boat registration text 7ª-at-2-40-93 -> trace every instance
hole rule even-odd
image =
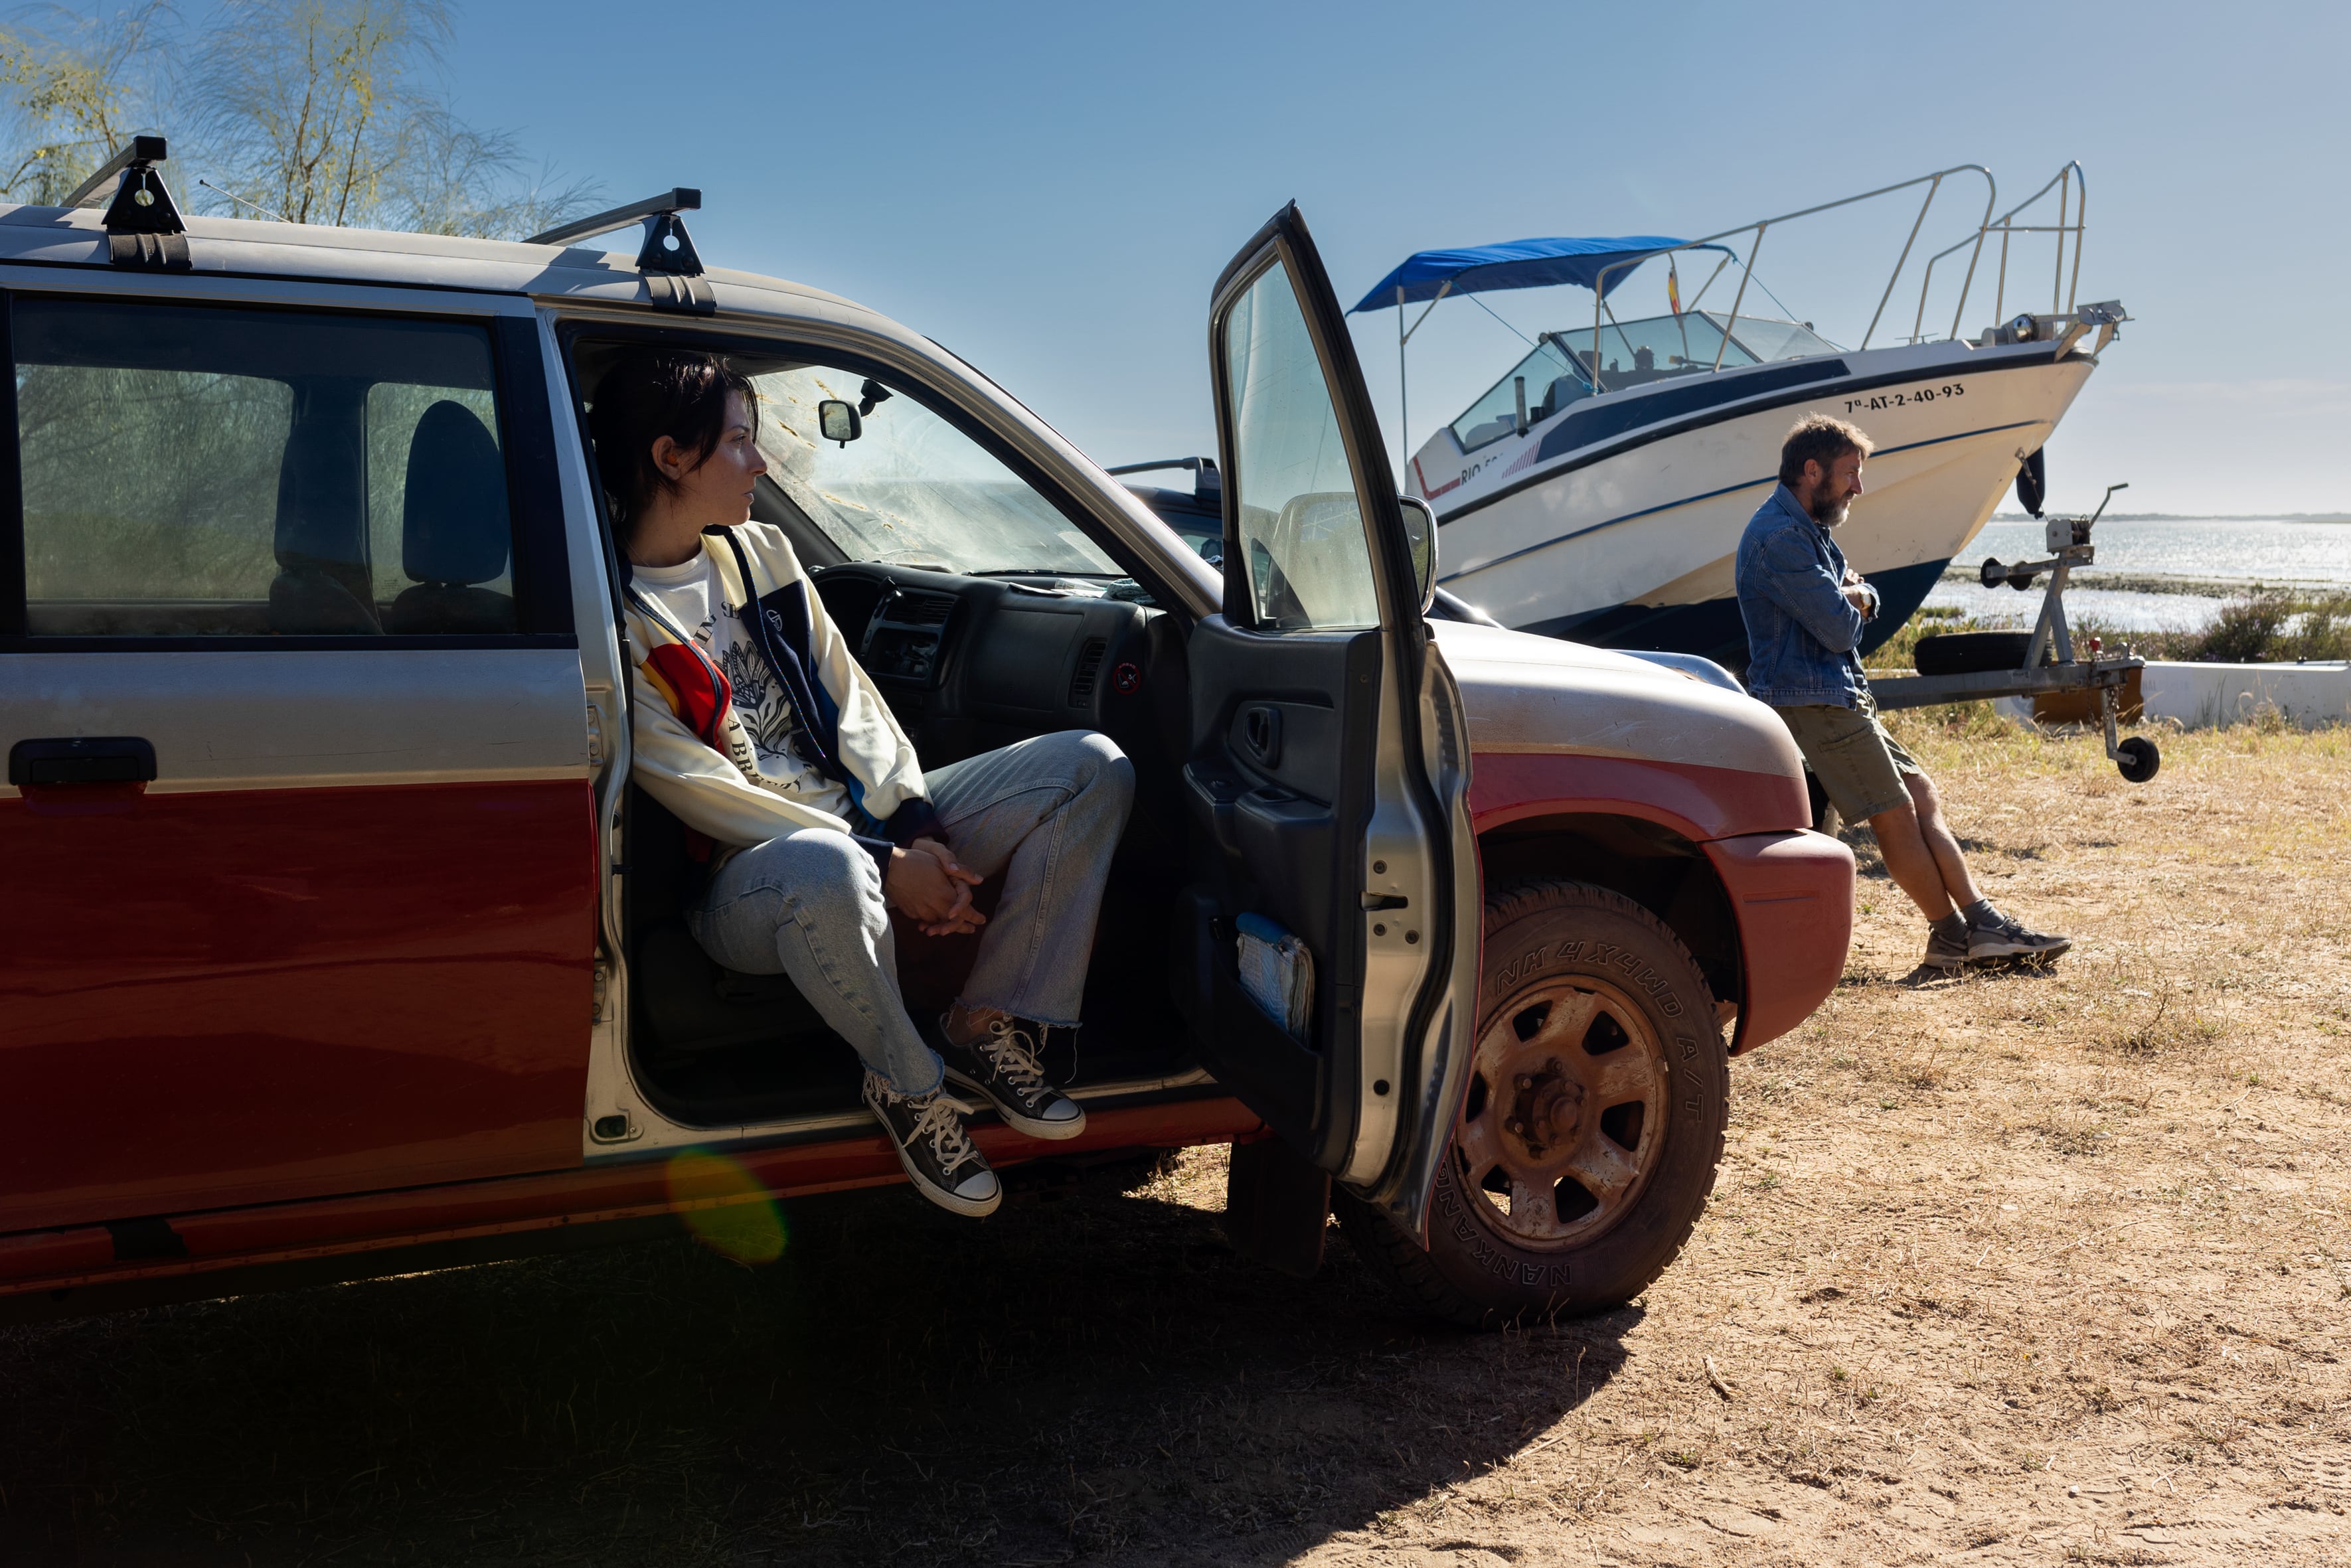
[[[1956,382],[1936,386],[1929,386],[1904,392],[1844,399],[1845,413],[1905,407],[1912,403],[1927,403],[1941,399],[1955,399],[1965,395],[1965,383]]]

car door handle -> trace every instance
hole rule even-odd
[[[14,744],[8,755],[8,783],[19,787],[152,782],[159,776],[154,748],[147,739],[137,737],[61,737],[26,739]]]
[[[1282,714],[1279,708],[1258,705],[1245,710],[1243,716],[1243,735],[1245,747],[1256,761],[1270,768],[1279,765],[1281,750]]]

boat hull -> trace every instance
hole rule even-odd
[[[1732,582],[1735,549],[1746,523],[1775,486],[1779,446],[1796,418],[1818,412],[1857,423],[1876,444],[1865,474],[1866,490],[1837,538],[1850,562],[1879,587],[1884,605],[1865,652],[1897,630],[1991,515],[2026,455],[2044,444],[2096,364],[2088,355],[2055,358],[2047,344],[1986,350],[1943,342],[1841,356],[1808,384],[1738,397],[1739,379],[1722,376],[1717,407],[1678,413],[1565,451],[1558,433],[1538,426],[1491,457],[1437,498],[1445,586],[1509,626],[1613,646],[1687,652],[1743,664],[1746,649]]]

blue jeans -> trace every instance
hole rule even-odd
[[[959,1001],[1050,1025],[1076,1026],[1095,925],[1113,857],[1133,802],[1134,768],[1115,744],[1097,732],[1066,731],[1021,742],[925,773],[926,790],[958,860],[985,878],[1004,877],[1000,894]],[[831,830],[807,830],[742,850],[719,868],[686,923],[700,945],[725,967],[746,974],[785,974],[870,1069],[899,1093],[926,1094],[942,1082],[943,1065],[909,1019],[897,982],[892,929],[876,862],[850,835]]]

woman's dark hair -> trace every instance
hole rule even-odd
[[[653,462],[652,448],[664,434],[694,457],[692,468],[708,460],[726,434],[728,394],[742,393],[756,435],[758,399],[748,377],[709,354],[673,350],[630,351],[611,366],[595,388],[589,423],[601,481],[607,491],[615,527],[624,550],[655,494],[674,492],[676,485]]]

